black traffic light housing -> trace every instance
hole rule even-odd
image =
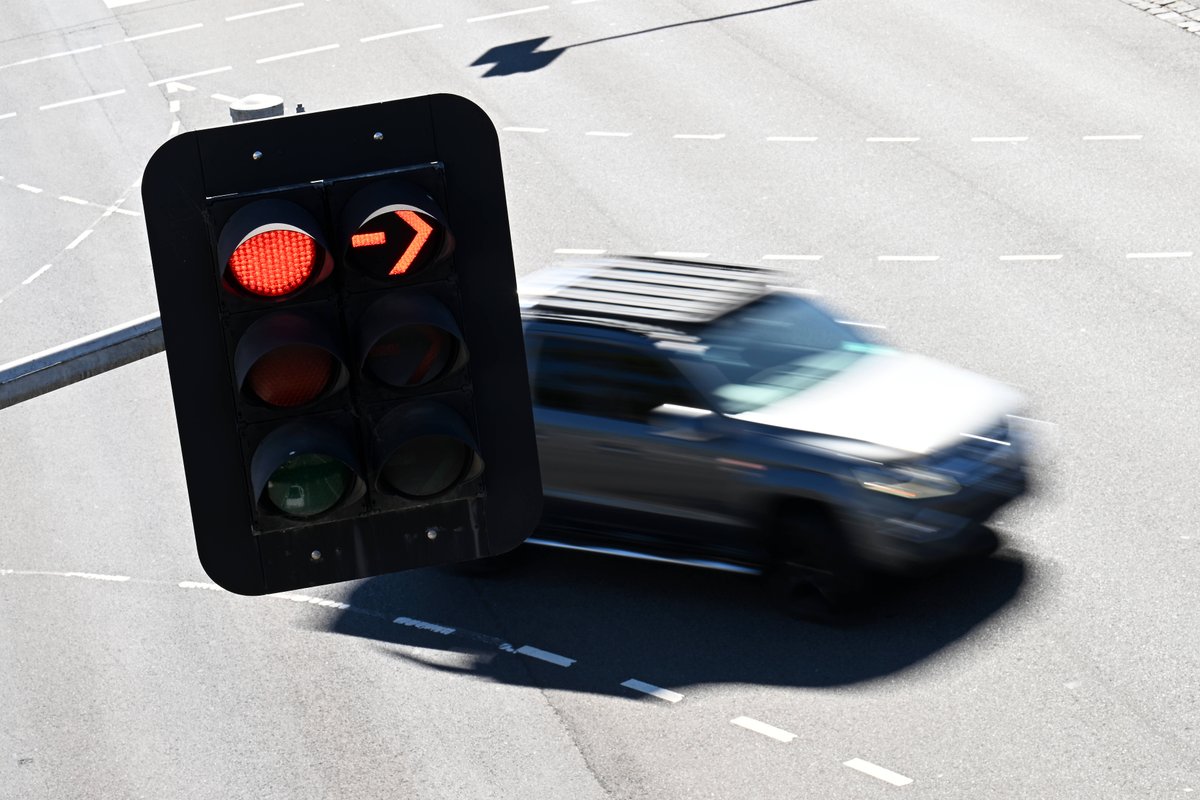
[[[433,95],[181,134],[162,145],[147,166],[142,183],[146,220],[198,552],[206,572],[222,587],[241,594],[261,594],[500,554],[523,542],[540,518],[541,489],[496,128],[481,109],[459,96]]]

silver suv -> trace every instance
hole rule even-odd
[[[1022,444],[1010,435],[1008,415],[1018,410],[1023,398],[1006,384],[921,356],[903,353],[865,338],[856,327],[837,320],[805,294],[771,285],[777,274],[763,269],[645,258],[609,258],[539,271],[521,281],[520,289],[545,498],[543,522],[531,543],[771,576],[777,597],[799,615],[846,605],[863,595],[872,572],[913,573],[996,548],[996,537],[982,522],[1026,489]]]

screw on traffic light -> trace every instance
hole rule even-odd
[[[540,515],[541,490],[496,129],[481,109],[458,96],[434,95],[180,134],[152,156],[143,179],[145,214],[199,560],[215,582],[236,593],[261,594],[500,554],[529,536]]]

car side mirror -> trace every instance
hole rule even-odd
[[[663,404],[652,410],[650,417],[654,435],[684,441],[709,441],[719,438],[723,435],[719,428],[719,416],[710,410],[670,404]]]

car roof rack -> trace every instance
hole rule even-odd
[[[772,279],[779,275],[777,270],[757,266],[727,265],[658,257],[614,256],[573,262],[537,275],[520,287],[522,312],[535,318],[606,323],[622,322],[631,327],[668,331],[712,321],[767,294]]]

